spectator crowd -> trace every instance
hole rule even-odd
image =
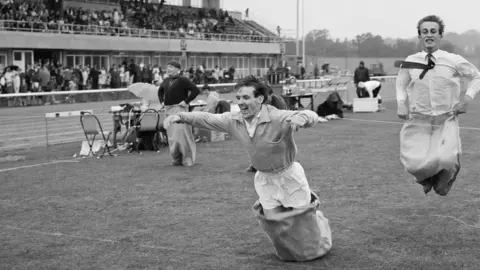
[[[121,65],[113,64],[110,68],[93,65],[68,67],[49,60],[41,61],[34,65],[30,65],[24,70],[16,66],[8,66],[0,71],[0,94],[47,92],[54,91],[67,91],[97,89],[110,89],[125,88],[134,83],[143,82],[159,85],[167,76],[159,65],[146,65],[142,62],[129,61],[125,60]],[[46,105],[54,103],[68,103],[92,101],[99,101],[105,99],[123,99],[127,93],[119,92],[115,92],[108,94],[94,94],[70,95],[22,98],[8,98],[5,105],[0,102],[1,106],[15,106]],[[227,83],[235,81],[235,69],[232,65],[229,69],[224,69],[217,66],[213,69],[206,69],[204,64],[195,68],[193,64],[189,69],[182,70],[181,74],[197,84]]]
[[[119,5],[111,7],[107,6],[102,10],[93,10],[81,7],[63,7],[54,3],[48,7],[43,2],[27,1],[0,0],[0,28],[9,30],[22,29],[33,29],[37,31],[59,31],[66,33],[86,32],[109,35],[147,35],[150,30],[161,30],[177,32],[182,37],[211,38],[211,34],[227,34],[227,26],[236,24],[227,11],[211,9],[164,5],[164,1],[157,3],[151,3],[140,1],[121,1]]]

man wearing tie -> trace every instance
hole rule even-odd
[[[443,36],[445,26],[443,21],[437,16],[431,15],[421,19],[417,25],[418,37],[423,46],[423,51],[409,56],[402,62],[396,83],[396,93],[398,109],[398,116],[406,121],[400,133],[400,159],[406,170],[415,177],[416,182],[423,186],[423,190],[426,194],[433,188],[437,194],[443,196],[447,195],[460,170],[461,143],[459,133],[458,115],[466,112],[468,104],[472,101],[480,89],[480,74],[477,68],[461,56],[439,49],[439,44]],[[463,99],[460,98],[460,77],[469,80],[469,86]]]

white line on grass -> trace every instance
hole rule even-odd
[[[65,234],[58,232],[54,232],[54,233],[28,229],[10,226],[1,226],[8,229],[19,231],[31,233],[38,234],[55,237],[60,237],[71,238],[89,241],[109,243],[110,244],[121,244],[123,241],[116,240],[97,238],[82,236],[77,235]],[[141,244],[137,244],[130,242],[132,245],[144,248],[160,250],[165,250],[175,252],[182,252],[199,255],[206,256],[211,256],[216,254],[203,252],[182,250],[177,249],[164,246],[158,246]]]
[[[99,238],[93,238],[84,236],[65,234],[58,232],[53,233],[16,227],[5,225],[0,225],[1,227],[12,230],[20,231],[26,233],[38,234],[47,236],[56,237],[60,237],[76,239],[87,241],[100,242],[111,244],[121,244],[123,241],[107,239]],[[172,247],[150,245],[140,244],[136,244],[133,242],[128,242],[133,246],[150,249],[159,250],[191,254],[205,256],[214,257],[219,254],[215,252],[211,253],[180,249],[170,248]],[[274,260],[267,260],[262,262],[270,266],[273,261],[275,267],[284,264],[282,262]],[[318,266],[308,265],[302,265],[302,268],[311,269],[318,269]],[[235,256],[244,258],[242,259],[250,258],[250,256],[240,256],[237,254]],[[326,259],[322,258],[323,263],[328,266]],[[220,258],[216,260],[221,260]]]
[[[77,163],[79,160],[87,158],[88,157],[81,157],[77,158],[62,160],[56,160],[54,161],[41,163],[28,165],[15,167],[8,168],[4,169],[0,169],[0,172],[3,172],[16,170],[30,168],[36,167],[49,165],[61,163]],[[118,151],[118,148],[110,151],[112,153]]]
[[[4,172],[22,169],[26,168],[30,168],[48,165],[54,164],[65,163],[74,163],[78,162],[79,159],[82,159],[80,158],[75,158],[77,159],[62,160],[58,160],[49,162],[34,164],[21,166],[8,168],[4,169],[0,169],[0,172]]]

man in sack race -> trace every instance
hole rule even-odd
[[[180,71],[181,67],[179,63],[175,61],[170,61],[167,65],[167,70],[168,78],[165,79],[160,86],[158,92],[159,101],[164,104],[166,115],[170,115],[189,111],[189,103],[196,98],[200,92],[196,85],[194,84],[187,78],[180,76]],[[175,166],[193,166],[196,158],[196,146],[192,128],[191,126],[183,124],[174,124],[167,129],[166,127],[169,142],[170,154],[172,158],[172,164]]]
[[[271,241],[278,257],[283,260],[292,261],[305,261],[315,259],[323,256],[332,248],[332,241],[331,232],[328,221],[319,209],[319,197],[311,191],[304,171],[301,165],[295,161],[297,149],[293,136],[298,127],[312,127],[317,123],[318,117],[315,112],[307,110],[297,111],[279,110],[272,106],[265,104],[268,97],[268,88],[264,84],[253,82],[242,82],[236,85],[237,92],[236,96],[240,112],[228,112],[221,114],[213,114],[202,112],[184,112],[172,115],[166,118],[164,122],[165,127],[178,123],[186,123],[196,127],[228,133],[234,138],[247,150],[251,163],[257,170],[254,179],[254,187],[260,199],[252,207],[261,226]]]
[[[413,175],[418,183],[422,185],[426,195],[433,188],[437,194],[443,196],[448,194],[460,170],[461,143],[459,133],[458,115],[466,112],[468,106],[480,89],[480,74],[476,67],[459,55],[447,52],[439,49],[439,43],[446,27],[439,17],[432,15],[422,18],[417,25],[418,36],[423,45],[423,51],[407,57],[406,61],[400,61],[398,65],[400,69],[396,83],[396,92],[398,108],[398,116],[406,121],[400,133],[400,158],[407,172]],[[469,81],[469,86],[464,97],[461,101],[460,76]]]
[[[266,85],[268,94],[267,101],[264,103],[270,105],[280,110],[288,110],[288,107],[283,97],[274,94],[273,90],[267,83]],[[249,82],[257,83],[261,83],[259,79],[253,75],[249,75],[242,80],[244,83]],[[257,170],[250,164],[246,169],[245,171],[248,172],[256,172]]]

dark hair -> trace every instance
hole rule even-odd
[[[273,89],[268,85],[266,85],[267,90],[267,94],[270,95],[274,94]]]
[[[256,76],[252,75],[249,75],[247,76],[241,80],[241,82],[246,83],[250,82],[251,83],[261,83],[261,81]]]
[[[262,104],[267,102],[268,94],[269,91],[267,86],[261,83],[254,82],[248,81],[242,81],[238,83],[237,83],[235,87],[236,90],[238,91],[240,88],[245,87],[253,87],[254,89],[253,93],[255,98],[262,96],[264,97]]]
[[[443,21],[439,16],[434,15],[430,15],[421,19],[417,24],[417,32],[420,37],[421,33],[421,28],[420,30],[421,25],[425,22],[434,22],[438,24],[439,26],[439,34],[443,36],[445,25]]]

